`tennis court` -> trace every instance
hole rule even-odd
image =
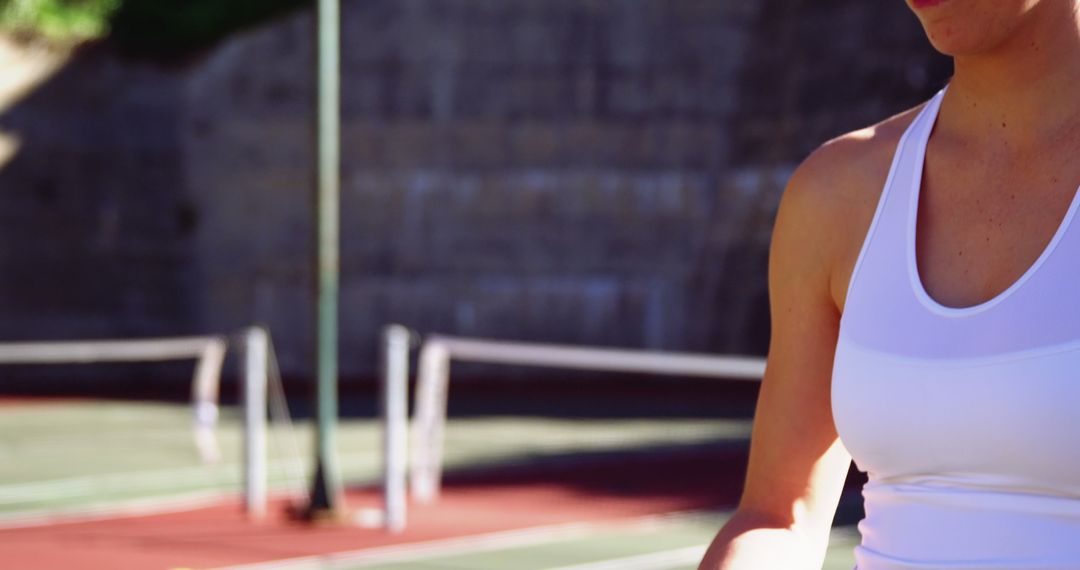
[[[818,143],[919,103],[949,78],[954,66],[927,47],[905,6],[864,3],[483,1],[311,1],[8,0],[0,8],[0,201],[6,214],[0,272],[0,568],[119,570],[396,568],[593,570],[692,568],[737,502],[745,476],[753,407],[772,333],[768,274],[772,222],[792,172]],[[826,567],[850,570],[863,508],[855,474],[843,495]],[[107,367],[64,378],[21,368],[91,364]],[[143,376],[128,366],[186,366]],[[308,508],[334,522],[300,520]]]
[[[269,470],[272,501],[268,520],[256,523],[245,519],[241,503],[240,422],[238,410],[224,407],[217,431],[222,461],[203,465],[191,441],[190,404],[86,400],[5,400],[0,419],[0,559],[12,567],[57,568],[312,568],[599,569],[608,568],[691,569],[738,496],[750,424],[746,418],[705,418],[690,414],[616,417],[569,417],[475,413],[451,415],[446,432],[446,476],[442,498],[432,505],[410,505],[408,529],[398,534],[359,525],[312,527],[291,522],[284,513],[290,497],[306,493],[295,471],[310,452],[311,422],[299,421],[293,435],[300,448],[289,451],[282,428],[271,428]],[[351,510],[357,514],[379,509],[379,424],[372,418],[343,418],[340,427],[340,460]],[[857,536],[851,525],[836,530],[827,568],[850,568]]]

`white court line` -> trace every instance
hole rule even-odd
[[[585,523],[578,522],[543,526],[462,537],[363,549],[250,564],[222,567],[214,570],[323,570],[329,565],[349,565],[349,569],[368,567],[388,563],[413,561],[454,555],[493,551],[516,547],[539,545],[560,540],[581,538],[618,530],[648,530],[680,518],[700,515],[708,511],[688,511],[641,517],[627,520]]]
[[[222,484],[239,482],[240,477],[238,464],[225,464],[203,467],[182,467],[170,469],[135,471],[122,473],[107,473],[24,483],[9,484],[0,486],[0,505],[5,504],[24,502],[28,500],[44,500],[68,498],[103,489],[120,488],[126,491],[138,491],[181,483],[188,484],[198,483],[203,484],[215,483]]]
[[[123,518],[189,510],[234,502],[239,503],[240,492],[201,491],[168,498],[155,498],[114,502],[105,502],[68,508],[47,509],[9,513],[0,516],[0,530],[4,530],[60,524],[86,522],[116,518]]]
[[[124,518],[191,510],[229,503],[240,498],[240,490],[205,489],[167,496],[120,499],[115,499],[68,507],[60,506],[4,512],[0,511],[0,530],[70,523],[95,521],[113,518]],[[343,467],[355,463],[367,465],[372,461],[367,454],[352,454],[341,463]],[[276,490],[270,494],[272,499],[288,498],[293,494],[281,489],[286,485],[280,480],[275,480],[272,485]],[[63,497],[66,490],[59,493],[40,493],[31,495],[22,499],[54,499]],[[362,480],[350,478],[350,484],[370,484],[375,480],[366,478]],[[136,472],[155,476],[167,471],[183,472],[189,468],[150,472]],[[126,491],[139,486],[132,483]],[[233,482],[239,483],[238,473]],[[0,486],[1,490],[10,486]]]
[[[240,500],[242,490],[202,490],[164,496],[109,500],[68,507],[53,507],[6,512],[0,512],[0,530],[60,524],[97,521],[115,518],[124,518],[185,511],[226,504]],[[270,493],[271,500],[290,498],[296,494],[285,491],[276,490]],[[273,485],[280,489],[281,485]]]
[[[678,549],[588,563],[552,568],[547,570],[660,570],[667,569],[675,565],[693,564],[698,562],[704,557],[707,546],[701,545]]]
[[[43,481],[0,485],[0,504],[30,500],[43,500],[67,498],[91,491],[99,491],[103,488],[121,488],[126,491],[147,489],[180,484],[190,485],[194,482],[202,484],[240,484],[241,476],[239,462],[204,466],[189,466],[165,469],[136,471],[55,479]],[[377,458],[376,452],[343,455],[341,461],[342,467],[365,466],[373,464]],[[296,457],[296,459],[277,459],[270,462],[271,469],[279,470],[292,463],[307,461]],[[0,521],[6,516],[0,512]]]
[[[535,545],[557,540],[591,535],[601,531],[596,523],[569,523],[556,525],[438,540],[317,555],[235,566],[223,567],[215,570],[321,570],[328,564],[349,564],[353,567],[359,568],[380,564],[459,554],[492,551],[511,547]]]

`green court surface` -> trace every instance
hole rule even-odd
[[[223,461],[213,465],[201,465],[193,442],[190,407],[182,404],[144,403],[87,400],[5,405],[0,412],[0,522],[29,514],[79,512],[165,499],[208,497],[239,493],[241,486],[242,431],[237,409],[226,408],[222,412],[217,434]],[[446,431],[447,468],[472,468],[598,452],[668,447],[720,441],[740,442],[748,438],[749,421],[727,419],[572,419],[529,417],[452,418]],[[350,484],[374,484],[380,475],[380,427],[375,419],[342,419],[338,436],[342,475]],[[310,422],[299,422],[294,429],[273,428],[269,439],[271,488],[304,490],[313,437]]]
[[[217,465],[201,465],[192,440],[190,407],[182,404],[73,400],[4,404],[0,411],[0,527],[18,525],[20,520],[90,512],[103,515],[141,504],[166,511],[183,506],[184,499],[237,497],[241,488],[242,431],[237,409],[223,409],[218,436],[223,458]],[[727,514],[697,512],[648,517],[621,522],[510,531],[492,539],[480,536],[404,545],[236,568],[298,570],[407,570],[680,570],[693,568]],[[451,418],[446,434],[447,470],[537,461],[565,462],[611,452],[678,449],[708,444],[744,446],[749,438],[750,422],[744,419],[663,418],[592,419],[519,416]],[[381,432],[375,419],[346,419],[341,422],[338,439],[343,477],[352,484],[376,484],[380,470]],[[289,429],[273,428],[270,439],[271,488],[304,490],[313,437],[310,423],[301,422],[291,430],[296,449],[288,443]],[[852,549],[859,539],[853,526],[835,528],[825,569],[849,570],[854,566]]]

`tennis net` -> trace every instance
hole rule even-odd
[[[610,384],[609,376],[645,375],[664,384],[652,394],[676,395],[687,400],[702,399],[701,381],[727,380],[752,386],[764,375],[764,358],[603,348],[427,335],[418,352],[413,414],[409,427],[404,401],[408,380],[409,344],[403,327],[388,327],[384,341],[383,419],[386,436],[384,483],[388,519],[404,524],[404,488],[419,502],[431,502],[439,496],[444,464],[473,465],[503,457],[533,459],[583,451],[587,454],[615,450],[671,448],[726,439],[744,441],[749,435],[749,418],[730,420],[709,417],[708,412],[677,417],[665,414],[658,400],[635,403],[636,408],[619,417],[618,408],[630,382]],[[448,396],[452,391],[462,398],[464,390],[450,388],[452,362],[483,364],[512,372],[527,368],[542,368],[560,374],[579,371],[574,383],[585,384],[604,378],[613,389],[576,408],[578,417],[544,417],[543,404],[533,405],[530,412],[516,416],[513,410],[498,407],[539,399],[546,389],[534,384],[503,390],[482,420],[475,417],[457,420],[448,417]],[[604,412],[603,419],[581,417],[580,410],[591,406]],[[561,395],[545,395],[549,402],[558,401]],[[409,443],[402,434],[409,430]]]
[[[24,400],[10,398],[0,419],[0,440],[5,460],[0,467],[0,526],[16,526],[71,517],[133,510],[138,512],[196,504],[243,492],[245,508],[253,519],[265,515],[270,483],[303,489],[299,453],[284,430],[285,441],[272,456],[267,436],[274,433],[267,421],[268,405],[274,418],[287,422],[287,410],[268,331],[254,326],[238,334],[159,338],[0,343],[0,374],[15,365],[83,367],[100,363],[141,363],[167,361],[194,361],[189,402],[110,400],[98,398]],[[241,408],[219,406],[223,368],[231,348],[238,354]]]

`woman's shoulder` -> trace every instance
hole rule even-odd
[[[812,152],[797,168],[789,181],[781,202],[782,215],[778,216],[777,230],[804,236],[805,239],[793,240],[797,247],[807,249],[803,254],[811,255],[826,265],[831,297],[838,308],[842,308],[848,279],[871,221],[890,169],[896,148],[903,134],[921,109],[920,105],[874,124],[845,134],[828,141]],[[781,224],[798,227],[781,228]]]
[[[834,200],[865,200],[870,197],[875,204],[891,165],[893,155],[901,137],[923,106],[919,105],[872,125],[849,132],[826,142],[813,151],[797,168],[789,184],[789,192],[810,193],[817,200],[828,202]]]

